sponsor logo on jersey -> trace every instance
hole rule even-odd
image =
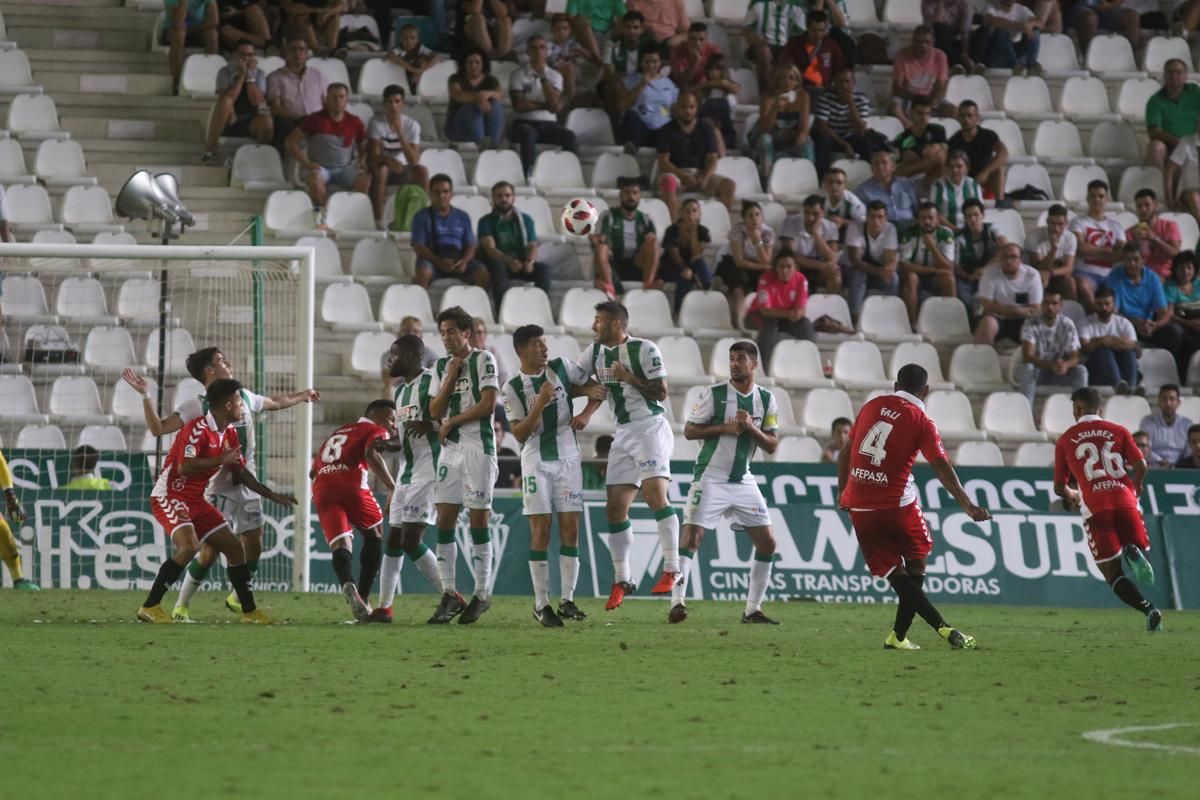
[[[185,446],[183,453],[185,458],[195,458],[197,455],[197,449],[193,444],[189,444]]]
[[[323,465],[318,471],[318,476],[323,476],[332,474],[338,472],[348,471],[350,467],[344,464],[338,463]]]
[[[851,469],[851,477],[860,480],[883,485],[888,485],[888,478],[885,472],[869,470],[862,467]]]

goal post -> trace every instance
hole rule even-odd
[[[219,347],[247,389],[268,396],[314,386],[315,252],[311,247],[84,244],[0,244],[0,274],[5,325],[0,331],[0,402],[7,406],[0,416],[0,434],[5,450],[42,454],[13,469],[29,505],[29,487],[58,490],[66,485],[66,449],[95,440],[102,452],[115,452],[134,467],[121,467],[123,496],[115,492],[101,500],[119,509],[124,502],[130,528],[147,529],[148,494],[159,465],[155,444],[137,415],[141,400],[121,380],[122,361],[129,361],[157,388],[150,396],[162,418],[172,414],[181,394],[198,390],[181,366],[190,348]],[[258,472],[273,486],[291,491],[299,501],[292,513],[278,509],[268,573],[260,569],[258,582],[289,583],[292,590],[309,590],[311,499],[312,404],[300,403],[291,410],[259,414]],[[78,534],[91,542],[67,542],[54,538],[64,526],[36,523],[35,575],[48,576],[52,585],[72,586],[72,560],[89,547],[98,552],[112,547],[113,535],[82,526]],[[129,589],[145,582],[140,553],[126,557]],[[100,576],[77,574],[79,586],[94,585]],[[55,507],[64,509],[79,504],[67,499]],[[95,570],[109,569],[97,554]],[[47,547],[45,565],[37,551]],[[164,436],[162,454],[170,447]]]

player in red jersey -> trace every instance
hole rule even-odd
[[[159,605],[167,589],[180,576],[203,542],[212,544],[227,561],[229,576],[242,607],[242,622],[269,623],[269,618],[256,607],[243,547],[220,512],[205,499],[205,490],[211,478],[222,468],[232,471],[235,481],[263,497],[288,506],[297,504],[294,497],[273,492],[246,469],[234,423],[242,419],[244,409],[240,383],[232,379],[218,379],[207,386],[208,413],[187,423],[178,434],[151,493],[151,503],[154,516],[172,540],[174,553],[161,567],[146,599],[136,614],[139,621],[169,624],[173,619]]]
[[[1145,555],[1150,544],[1137,500],[1148,468],[1144,456],[1127,429],[1100,417],[1101,397],[1094,388],[1082,388],[1071,395],[1076,423],[1057,440],[1054,473],[1054,488],[1068,509],[1080,509],[1094,561],[1117,597],[1146,616],[1146,630],[1153,632],[1162,630],[1162,614],[1141,593],[1136,584],[1125,575],[1121,564],[1123,556],[1138,581],[1152,586],[1155,574]],[[1067,484],[1073,480],[1079,486],[1078,491]]]
[[[919,646],[907,640],[907,632],[917,613],[954,649],[975,649],[975,639],[948,625],[923,591],[926,558],[933,548],[911,471],[918,452],[924,455],[943,485],[974,521],[990,520],[990,513],[970,501],[949,461],[934,422],[926,415],[923,402],[929,391],[926,369],[910,363],[899,370],[894,393],[867,402],[857,416],[848,443],[840,452],[838,463],[839,506],[848,511],[870,573],[887,579],[900,598],[894,627],[884,644],[885,649],[916,650]]]
[[[364,599],[368,597],[382,561],[382,513],[368,485],[367,469],[373,472],[386,487],[389,495],[394,491],[394,481],[380,453],[379,444],[396,434],[396,416],[394,402],[380,399],[371,402],[360,420],[337,428],[322,444],[311,468],[314,503],[324,535],[332,551],[332,565],[353,614],[359,622],[365,622],[372,611]],[[360,577],[356,586],[353,578],[352,561],[352,543],[355,529],[363,535],[364,541],[360,559]]]

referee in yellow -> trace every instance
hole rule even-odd
[[[1,451],[0,454],[0,489],[4,494],[7,519],[0,517],[0,560],[7,566],[14,583],[14,588],[21,590],[35,590],[40,589],[37,584],[23,576],[22,566],[19,546],[9,525],[8,520],[18,525],[25,521],[26,516],[13,488],[13,479],[11,471]]]

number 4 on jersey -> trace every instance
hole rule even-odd
[[[870,429],[860,445],[859,452],[870,458],[873,465],[879,467],[886,459],[886,443],[893,430],[893,424],[885,421],[879,421]]]

